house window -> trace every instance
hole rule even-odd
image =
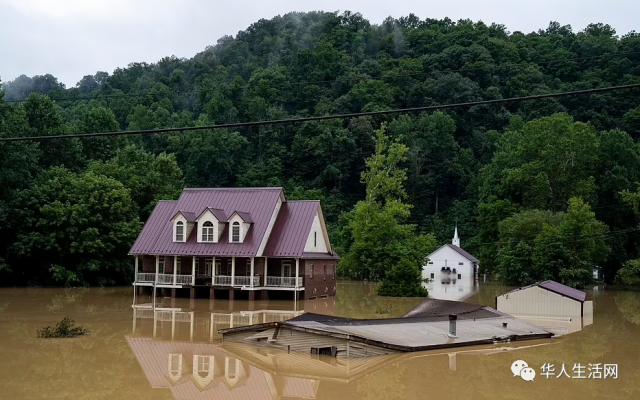
[[[184,240],[184,224],[182,221],[178,221],[177,223],[176,221],[176,242],[183,242]]]
[[[314,247],[317,247],[317,231],[314,231]]]
[[[314,264],[310,264],[310,277],[312,280],[314,273]]]
[[[251,259],[247,259],[246,268],[246,276],[251,276]]]
[[[208,221],[207,221],[203,223],[202,232],[202,241],[205,242],[214,242],[214,227],[212,222]]]
[[[428,264],[432,265],[433,263],[433,261],[430,261]]]
[[[233,223],[232,228],[232,242],[240,242],[240,225],[237,221]]]
[[[327,268],[326,264],[324,264],[323,269],[323,277],[325,281],[326,279],[326,266]]]
[[[431,273],[430,276],[431,279],[434,279],[435,275],[434,273]]]
[[[332,279],[335,280],[336,274],[336,267],[334,264],[332,268],[333,274],[331,275],[333,275]]]
[[[208,376],[210,365],[210,360],[209,356],[198,356],[198,374],[201,378],[205,378]]]
[[[461,266],[465,264],[463,262],[460,262],[457,264]]]
[[[228,363],[227,378],[230,379],[234,379],[236,378],[237,360],[238,359],[232,358],[228,358]]]
[[[171,354],[169,355],[170,359],[170,374],[174,376],[178,376],[180,373],[181,361],[182,355],[180,354]]]
[[[176,272],[177,270],[179,274],[182,274],[181,263],[181,258],[179,257],[177,257],[177,265]]]
[[[461,274],[458,274],[457,277],[459,279],[461,279]]]
[[[164,256],[160,256],[158,259],[159,263],[159,273],[161,274],[165,274],[165,258]]]

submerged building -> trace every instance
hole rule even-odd
[[[174,298],[178,289],[189,289],[193,298],[197,287],[209,289],[209,296],[234,299],[239,295],[250,300],[265,299],[278,294],[287,299],[310,299],[336,295],[336,264],[339,257],[331,248],[320,201],[287,201],[283,188],[220,188],[216,189],[185,189],[177,201],[159,201],[129,252],[135,259],[135,287],[169,290]]]
[[[337,357],[356,358],[388,354],[507,342],[521,340],[551,338],[553,334],[545,330],[512,317],[489,307],[445,300],[427,299],[422,302],[403,317],[388,319],[353,319],[307,313],[283,322],[266,323],[221,330],[224,343],[239,343],[256,346],[310,354],[323,354]]]
[[[523,321],[537,325],[558,335],[576,332],[593,323],[593,301],[586,301],[586,293],[553,281],[549,280],[516,289],[495,298],[496,309],[501,312],[507,313]]]
[[[458,234],[457,226],[454,232],[454,236],[451,244],[446,244],[427,256],[427,264],[423,266],[422,276],[430,297],[439,299],[461,301],[473,294],[477,291],[477,276],[479,265],[479,260],[475,257],[460,247],[460,239]]]

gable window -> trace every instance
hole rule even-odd
[[[176,221],[175,234],[176,232],[175,238],[176,236],[176,242],[183,242],[184,240],[184,224],[182,221],[178,221],[177,223]]]
[[[314,247],[317,247],[317,231],[314,231]]]
[[[232,242],[240,242],[240,223],[236,221],[236,222],[233,223],[232,228]]]
[[[198,356],[198,374],[201,378],[205,378],[208,376],[210,367],[210,360],[209,356]]]
[[[460,262],[457,264],[461,266],[465,264],[463,262]]]
[[[208,221],[207,221],[203,223],[202,232],[202,241],[205,242],[214,242],[214,227],[212,222]]]

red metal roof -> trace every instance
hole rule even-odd
[[[219,220],[217,221],[223,222],[227,221],[227,219],[226,215],[223,210],[218,209],[210,207],[206,207],[198,216],[197,219],[199,219],[206,210],[208,210]]]
[[[319,201],[291,201],[283,204],[279,212],[279,214],[263,253],[264,256],[281,257],[302,257],[304,252],[305,245],[320,203]]]
[[[195,256],[257,256],[260,245],[266,233],[267,228],[282,192],[282,188],[231,188],[229,189],[186,189],[177,201],[161,201],[157,205],[132,248],[128,254],[157,254]],[[304,253],[305,244],[315,216],[320,205],[319,201],[286,201],[282,204],[262,255],[276,257],[339,258],[335,253]],[[218,243],[197,243],[197,232],[194,228],[184,243],[173,243],[173,228],[171,219],[176,213],[199,215],[209,208],[220,221],[226,221],[220,217],[237,213],[247,222],[252,223],[242,243],[229,243],[228,227],[225,228]]]
[[[242,243],[229,243],[226,227],[218,243],[197,243],[197,235],[194,229],[184,243],[173,242],[172,221],[161,213],[154,211],[147,222],[151,229],[147,231],[143,229],[138,240],[151,241],[147,234],[155,233],[157,238],[151,248],[147,247],[143,248],[134,245],[129,253],[134,254],[198,255],[255,256],[257,252],[279,198],[282,192],[282,188],[222,188],[218,189],[185,189],[178,200],[174,204],[173,214],[178,211],[189,212],[199,215],[205,208],[214,207],[224,211],[226,215],[230,215],[239,210],[250,213],[254,220]]]
[[[174,211],[177,201],[160,200],[157,204],[149,217],[132,247],[129,254],[151,254],[155,243],[165,225],[160,221],[168,221],[175,215]]]

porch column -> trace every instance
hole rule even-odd
[[[173,285],[176,285],[177,283],[177,256],[174,256],[173,276]]]
[[[134,261],[135,267],[135,272],[134,279],[134,283],[138,281],[138,255],[136,255],[135,258],[135,263]]]
[[[264,285],[262,286],[266,287],[267,285],[267,279],[268,273],[267,263],[268,257],[265,257],[264,262]]]
[[[214,318],[213,313],[211,313],[210,318],[210,342],[214,341],[213,340],[214,328],[213,316]]]
[[[251,257],[250,262],[250,287],[254,287],[254,258],[256,257]]]
[[[196,256],[193,256],[192,265],[192,286],[195,286],[195,278],[196,260]]]
[[[157,312],[154,308],[153,313],[154,311],[154,316],[153,321],[154,319],[153,334],[153,338],[155,338],[157,334]]]
[[[231,286],[234,286],[235,284],[235,256],[233,256],[232,259],[231,277]]]
[[[213,287],[215,283],[215,279],[216,261],[216,257],[214,256],[212,260],[212,270],[211,274],[212,274],[211,284]]]
[[[191,313],[190,311],[190,342],[193,342],[194,332],[194,321],[195,317],[194,314],[196,314],[192,311]]]
[[[171,336],[171,340],[173,341],[175,336],[175,325],[176,321],[175,316],[176,312],[174,309],[172,312]]]
[[[297,298],[298,279],[299,275],[299,258],[296,258],[296,269],[295,280],[296,298]]]
[[[159,268],[159,256],[156,255],[156,261],[155,278],[155,284],[159,283],[158,282]],[[155,292],[155,287],[154,290]]]

